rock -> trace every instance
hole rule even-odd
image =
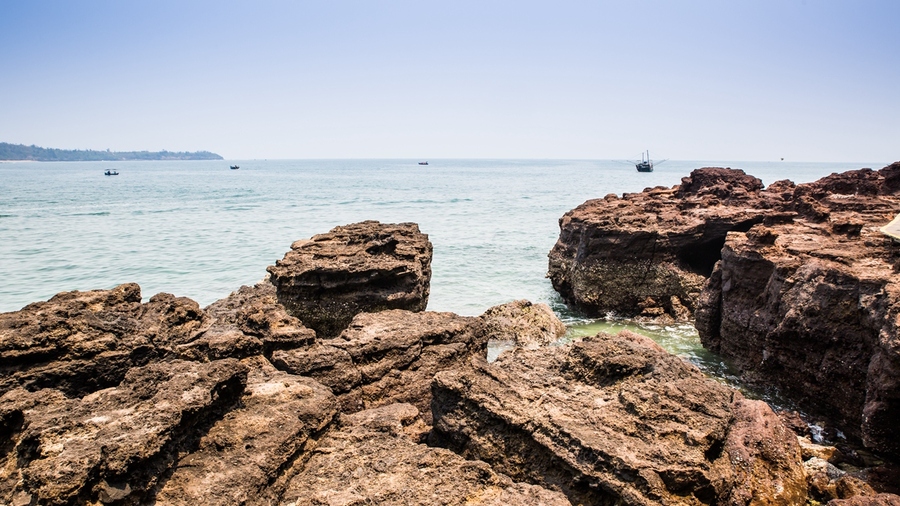
[[[162,293],[152,297],[148,303],[142,305],[140,287],[132,283],[121,285],[111,290],[77,291],[61,293],[46,301],[31,304],[19,311],[0,314],[0,394],[20,386],[32,391],[44,388],[59,389],[69,396],[81,396],[100,389],[117,385],[129,369],[172,354],[178,346],[191,340],[207,326],[207,319],[195,301]]]
[[[276,351],[272,356],[273,365],[292,374],[310,376],[330,387],[338,397],[340,409],[346,413],[398,402],[407,402],[416,405],[426,420],[430,422],[431,379],[438,371],[457,367],[473,355],[483,356],[486,352],[487,337],[478,318],[458,316],[452,313],[423,312],[417,313],[401,310],[388,310],[376,313],[362,313],[357,315],[346,330],[337,338],[319,340],[310,347]]]
[[[521,347],[535,347],[555,342],[565,334],[566,327],[553,312],[547,304],[534,304],[526,300],[519,300],[490,308],[479,317],[484,321],[486,335],[491,339],[510,341]]]
[[[662,322],[689,318],[695,309],[702,286],[718,258],[727,233],[732,230],[747,230],[773,213],[771,201],[779,197],[761,197],[761,182],[739,170],[705,168],[696,170],[673,189],[654,188],[618,199],[608,198],[588,201],[560,218],[560,237],[549,255],[549,276],[554,287],[567,303],[592,316],[602,317],[612,313],[627,317],[662,318]]]
[[[286,307],[289,314],[298,318],[324,338],[338,336],[357,313],[397,309],[423,311],[426,307],[430,289],[432,246],[426,235],[421,233],[415,223],[383,224],[374,220],[333,228],[329,233],[316,235],[310,239],[295,242],[284,258],[268,268],[278,301]]]
[[[244,286],[227,297],[212,304],[204,309],[211,320],[206,330],[190,342],[179,346],[178,351],[182,357],[195,360],[212,360],[229,357],[234,358],[244,358],[260,354],[270,357],[275,350],[290,349],[308,345],[315,341],[315,331],[306,327],[296,318],[289,315],[284,307],[277,300],[274,286],[267,281],[263,281],[252,287]]]
[[[336,415],[336,405],[331,391],[315,381],[277,371],[261,357],[243,360],[249,371],[246,390],[238,407],[230,411],[200,439],[197,449],[180,459],[171,476],[161,486],[154,498],[157,504],[178,505],[215,504],[219,505],[272,504],[282,494],[287,483],[297,471],[293,465],[315,446],[315,442]]]
[[[848,499],[838,499],[827,502],[829,506],[900,506],[900,496],[894,494],[882,493],[871,496],[855,496]]]
[[[534,485],[515,483],[509,478],[495,472],[484,462],[466,460],[447,450],[414,443],[406,433],[408,425],[418,418],[417,410],[409,404],[392,404],[352,415],[342,415],[340,430],[331,432],[321,440],[301,472],[290,483],[280,504],[284,506],[372,504],[424,505],[560,505],[570,505],[563,495]]]
[[[27,500],[32,504],[57,505],[140,501],[174,465],[180,453],[193,447],[198,434],[233,407],[240,397],[246,381],[247,369],[234,359],[206,363],[176,361],[157,363],[131,369],[119,386],[97,391],[80,399],[67,399],[60,391],[47,389],[31,392],[18,388],[0,396],[0,412],[5,438],[0,477],[0,502],[15,503]]]
[[[894,428],[900,425],[900,292],[896,274],[900,255],[878,229],[900,213],[900,166],[899,162],[878,171],[864,169],[832,175],[813,183],[795,185],[789,181],[777,181],[764,190],[758,180],[739,171],[706,168],[696,170],[671,190],[656,188],[618,198],[588,201],[560,219],[560,237],[550,254],[550,278],[566,302],[598,317],[610,313],[661,321],[693,315],[704,346],[729,360],[749,383],[776,388],[810,414],[840,428],[850,438],[881,454],[900,456],[900,437]]]
[[[667,353],[647,338],[625,331],[616,336],[603,334],[566,347],[548,347],[532,350],[519,349],[503,354],[493,365],[474,357],[467,369],[438,372],[432,385],[434,425],[432,443],[451,448],[467,458],[483,460],[514,480],[535,483],[564,492],[573,504],[748,504],[751,498],[761,504],[802,504],[806,498],[806,485],[796,438],[763,402],[746,400],[737,392],[704,376],[697,368]]]

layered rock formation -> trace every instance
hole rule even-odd
[[[434,428],[432,439],[469,457],[490,462],[494,468],[518,480],[530,481],[563,491],[573,504],[751,504],[804,504],[807,492],[797,439],[763,402],[744,399],[739,393],[703,376],[698,369],[667,353],[647,338],[625,331],[616,336],[602,334],[569,347],[553,347],[504,353],[493,365],[474,359],[468,369],[440,372],[434,382]]]
[[[350,225],[336,227],[326,234],[319,234],[308,240],[295,241],[284,258],[268,269],[277,292],[278,301],[292,314],[323,337],[335,337],[347,326],[355,315],[361,312],[376,312],[389,309],[403,309],[422,312],[426,307],[430,289],[432,247],[427,235],[421,233],[415,223],[383,224],[376,221],[368,221]]]
[[[789,181],[778,181],[763,189],[760,180],[729,169],[698,169],[676,187],[648,189],[641,193],[588,201],[560,219],[561,236],[550,255],[550,275],[554,285],[568,302],[598,316],[609,312],[654,319],[683,318],[694,314],[704,345],[730,359],[748,380],[779,388],[808,411],[838,424],[848,436],[861,439],[872,450],[900,456],[900,379],[900,342],[898,336],[899,289],[895,278],[900,261],[897,248],[877,230],[900,212],[900,162],[876,171],[865,169],[829,176],[815,183],[795,185]]]

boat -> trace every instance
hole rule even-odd
[[[239,169],[239,166],[237,165],[234,165],[230,166],[231,171],[232,170],[236,170]]]
[[[641,153],[642,157],[640,162],[635,162],[635,165],[638,172],[653,172],[653,163],[649,156],[649,149],[646,153],[646,160],[645,157],[645,153]]]
[[[421,161],[423,162],[418,162],[418,165],[428,165],[430,164],[426,161]]]
[[[104,173],[104,175],[108,176],[112,176],[119,175],[119,173],[117,171],[113,170],[106,170]]]

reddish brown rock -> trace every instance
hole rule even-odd
[[[725,356],[743,372],[744,380],[779,389],[816,417],[837,425],[850,437],[883,454],[900,455],[900,387],[900,293],[896,273],[900,265],[900,250],[877,230],[900,212],[900,162],[877,171],[866,169],[831,175],[809,185],[778,181],[763,189],[759,180],[736,170],[700,168],[672,189],[652,188],[640,193],[588,201],[560,219],[560,238],[550,254],[550,276],[554,286],[567,302],[597,317],[613,312],[626,316],[662,320],[694,316],[704,346]]]
[[[242,361],[249,370],[246,390],[238,406],[213,425],[190,454],[179,459],[173,473],[159,487],[153,498],[157,504],[178,505],[216,504],[221,505],[272,504],[278,499],[308,453],[336,415],[334,397],[328,389],[315,381],[277,371],[260,356]]]
[[[803,504],[806,498],[806,483],[796,438],[763,402],[746,400],[738,393],[706,377],[693,366],[669,354],[647,338],[624,331],[617,336],[601,334],[568,347],[554,347],[506,352],[493,364],[474,358],[469,369],[437,373],[433,386],[434,442],[457,451],[467,458],[481,459],[515,480],[532,482],[564,492],[573,504]]]
[[[55,505],[139,502],[177,460],[179,454],[193,447],[197,436],[234,405],[242,395],[248,370],[234,359],[208,363],[177,361],[153,364],[130,370],[119,386],[97,391],[81,399],[67,399],[60,391],[46,389],[34,392],[16,388],[0,397],[0,418],[3,427],[4,451],[0,460],[0,502],[8,504],[38,504]]]
[[[438,371],[457,367],[473,355],[483,356],[486,352],[487,337],[478,318],[458,316],[452,313],[423,312],[417,313],[400,310],[388,310],[377,313],[362,313],[357,315],[347,329],[338,338],[318,340],[313,346],[273,352],[272,361],[277,367],[290,373],[312,377],[328,386],[337,394],[342,411],[351,412],[397,402],[413,403],[430,423],[430,386],[432,378]]]
[[[121,285],[111,290],[79,291],[61,293],[46,301],[31,304],[19,311],[0,314],[0,394],[18,386],[32,390],[55,388],[71,396],[83,395],[99,389],[118,384],[129,369],[172,354],[178,346],[193,339],[207,324],[207,318],[194,301],[162,293],[152,297],[148,303],[142,305],[140,287],[134,283]]]
[[[415,223],[383,224],[374,220],[333,228],[329,233],[316,235],[310,239],[295,242],[284,258],[268,268],[279,301],[289,313],[317,332],[320,337],[335,337],[347,326],[355,315],[362,312],[375,312],[391,309],[422,311],[426,308],[430,287],[432,247],[427,235],[421,233]]]
[[[562,494],[533,485],[518,483],[494,471],[484,462],[466,460],[447,450],[414,443],[407,433],[418,418],[417,410],[409,404],[393,404],[341,417],[341,428],[330,433],[321,440],[301,472],[291,482],[280,504],[284,506],[371,504],[420,505],[483,505],[487,506],[530,505],[566,506],[570,504]]]
[[[671,189],[660,187],[649,189],[640,194],[610,195],[602,199],[588,201],[560,218],[560,236],[549,256],[549,278],[566,302],[592,316],[604,316],[612,312],[622,316],[665,320],[689,318],[695,309],[702,286],[717,260],[727,231],[746,230],[777,212],[772,209],[777,196],[765,198],[760,194],[761,181],[738,170],[706,168],[696,170],[679,185]]]
[[[840,427],[844,433],[878,452],[900,456],[900,378],[900,285],[895,274],[900,258],[878,229],[900,211],[900,195],[892,194],[887,186],[894,166],[879,171],[863,170],[837,175],[793,189],[793,201],[815,202],[816,212],[809,211],[804,203],[793,221],[728,234],[720,261],[706,285],[697,314],[697,327],[705,346],[730,358],[747,380],[760,384],[775,385],[785,394],[798,401],[808,411]]]

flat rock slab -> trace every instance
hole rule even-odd
[[[385,224],[375,221],[366,221],[359,223],[337,227],[325,234],[316,235],[310,239],[295,242],[284,258],[268,268],[279,301],[290,314],[300,319],[304,325],[315,330],[320,337],[334,337],[347,327],[354,316],[361,312],[375,312],[390,309],[421,311],[426,308],[430,289],[432,247],[427,235],[421,233],[415,223]]]
[[[194,445],[196,438],[236,403],[245,388],[247,368],[234,359],[206,363],[178,361],[158,363],[130,370],[120,386],[97,391],[81,399],[67,399],[61,392],[47,389],[36,392],[17,389],[0,396],[0,419],[5,437],[0,472],[0,501],[9,504],[39,504],[56,505],[110,503],[122,501],[139,501],[176,462],[178,455]]]
[[[207,318],[195,301],[166,294],[158,294],[142,305],[140,287],[135,283],[121,285],[111,290],[77,291],[60,293],[47,301],[30,304],[19,311],[0,314],[0,393],[20,386],[30,390],[52,388],[64,391],[68,396],[78,396],[118,384],[129,369],[172,354],[176,347],[193,339],[206,325]]]
[[[570,506],[569,502],[562,494],[534,485],[518,483],[494,471],[484,462],[466,460],[447,450],[414,443],[408,434],[419,413],[410,404],[393,404],[341,417],[341,427],[321,439],[302,471],[291,482],[280,504],[284,506],[345,506],[363,504],[430,505],[491,505],[496,506],[527,505]]]
[[[574,504],[749,504],[751,499],[761,500],[760,504],[802,504],[806,498],[806,484],[797,439],[762,401],[745,400],[739,393],[702,375],[695,367],[665,352],[649,339],[626,331],[616,336],[601,334],[570,346],[506,352],[493,364],[473,359],[469,369],[437,373],[433,385],[434,443],[456,450],[468,458],[483,460],[515,480],[535,483],[564,492]]]

